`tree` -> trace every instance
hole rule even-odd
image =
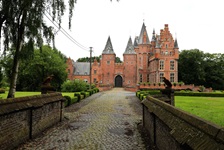
[[[53,20],[57,20],[59,23],[59,28],[61,24],[61,19],[64,14],[65,9],[65,4],[64,0],[35,0],[37,1],[29,0],[0,0],[0,36],[2,31],[4,35],[4,51],[8,50],[11,45],[15,45],[15,52],[13,56],[12,76],[10,82],[10,87],[8,95],[8,98],[14,97],[16,87],[16,83],[18,75],[18,71],[20,60],[20,54],[23,48],[24,41],[28,41],[29,45],[29,50],[33,50],[34,43],[41,48],[43,41],[43,36],[49,42],[54,39],[53,28],[47,25],[44,20],[44,16],[47,14],[51,15]],[[68,0],[69,10],[69,28],[71,28],[71,18],[72,20],[74,6],[77,0]]]
[[[187,84],[192,84],[199,85],[207,87],[212,87],[212,89],[219,90],[223,90],[224,88],[224,54],[218,54],[216,53],[212,54],[208,53],[204,53],[201,51],[197,49],[194,49],[190,50],[182,50],[179,56],[178,69],[179,80],[182,81]]]
[[[181,51],[179,55],[178,68],[178,77],[179,81],[183,81],[185,84],[189,84],[202,85],[205,81],[204,61],[204,59],[203,61],[204,53],[201,51],[197,49],[192,49],[190,50],[185,50]]]
[[[0,16],[0,34],[3,30],[4,38],[4,46],[5,46],[4,50],[8,50],[10,45],[15,45],[15,51],[13,54],[13,62],[11,78],[10,83],[10,87],[8,95],[8,98],[14,97],[16,87],[16,83],[18,75],[20,58],[21,58],[20,54],[23,48],[24,41],[28,41],[29,49],[32,50],[35,42],[40,48],[43,42],[42,36],[44,37],[49,41],[54,38],[53,29],[52,27],[47,26],[43,19],[46,12],[50,14],[53,20],[57,20],[60,26],[62,16],[64,15],[65,5],[64,0],[53,0],[55,1],[43,0],[34,1],[26,0],[5,0],[0,2],[0,9],[1,7]],[[74,4],[76,3],[76,0],[69,0],[69,29],[71,26],[71,20],[73,13]],[[46,11],[51,10],[51,13]]]
[[[67,78],[66,65],[65,60],[59,52],[50,48],[52,47],[47,46],[43,46],[42,48],[42,52],[41,53],[39,49],[34,49],[34,54],[32,58],[23,59],[21,60],[19,69],[20,71],[18,74],[18,78],[17,82],[16,89],[20,91],[22,90],[31,91],[35,91],[40,90],[40,87],[44,79],[48,76],[53,74],[54,75],[53,79],[51,83],[56,89],[60,90],[61,86],[61,85]],[[10,65],[12,65],[12,57],[8,54],[2,62],[6,72],[6,74],[10,79],[12,73],[10,67],[11,69]]]
[[[90,62],[90,57],[85,57],[81,58],[79,58],[78,57],[77,62]],[[91,61],[92,61],[93,63],[96,58],[97,62],[100,62],[101,56],[100,54],[100,56],[96,56],[92,57]],[[116,57],[115,60],[116,63],[122,63],[121,59],[118,57]]]

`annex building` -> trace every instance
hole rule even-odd
[[[143,23],[139,36],[138,36],[132,41],[131,37],[129,38],[126,49],[124,50],[123,57],[123,63],[115,63],[116,54],[109,36],[105,47],[102,52],[102,56],[100,62],[94,61],[91,66],[91,82],[102,86],[123,87],[136,88],[137,84],[142,82],[159,83],[163,83],[163,77],[165,77],[172,82],[178,82],[178,67],[179,49],[177,39],[174,39],[172,35],[169,30],[168,24],[165,24],[164,29],[161,29],[159,34],[156,34],[154,29],[150,40],[147,32],[145,24]],[[90,82],[90,63],[88,62],[85,63],[81,62],[75,62],[70,58],[68,58],[67,63],[68,67],[67,69],[68,73],[68,77],[70,80],[79,79],[85,80],[86,82]]]

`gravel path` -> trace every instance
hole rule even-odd
[[[65,120],[46,131],[40,136],[34,139],[27,142],[19,147],[18,146],[18,150],[32,149],[39,150],[142,150],[146,149],[146,147],[139,131],[137,128],[142,119],[142,113],[140,101],[135,97],[135,93],[133,92],[124,91],[122,88],[115,88],[112,90],[98,93],[91,96],[85,99],[78,103],[66,108],[65,111]]]

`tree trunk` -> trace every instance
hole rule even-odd
[[[17,38],[16,49],[13,62],[12,75],[10,81],[10,87],[9,92],[7,98],[13,98],[15,97],[16,85],[18,75],[19,65],[19,58],[20,60],[19,56],[22,49],[23,41],[24,37],[25,25],[25,21],[27,16],[27,12],[28,11],[24,10],[21,15],[22,16],[21,23],[20,21],[20,16],[18,19],[18,32],[17,36],[18,36]]]
[[[9,92],[7,98],[13,98],[15,97],[16,85],[18,75],[19,65],[19,54],[22,48],[23,41],[20,41],[19,46],[16,47],[16,50],[14,58],[13,65],[12,74],[10,82],[10,87]]]

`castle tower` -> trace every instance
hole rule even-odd
[[[123,52],[124,68],[124,87],[135,87],[136,85],[136,70],[137,72],[136,60],[137,56],[135,51],[134,50],[134,44],[133,46],[131,36],[128,41],[126,49],[124,53]]]
[[[139,37],[138,36],[137,46],[135,46],[135,50],[137,55],[137,74],[136,83],[143,82],[148,82],[149,80],[148,62],[149,56],[151,51],[150,47],[151,47],[150,41],[148,36],[145,24],[143,23]]]
[[[101,74],[102,74],[101,78],[100,83],[106,85],[110,85],[114,86],[114,80],[115,66],[115,62],[116,54],[114,52],[110,37],[111,36],[109,36],[105,47],[102,53],[101,66]]]

